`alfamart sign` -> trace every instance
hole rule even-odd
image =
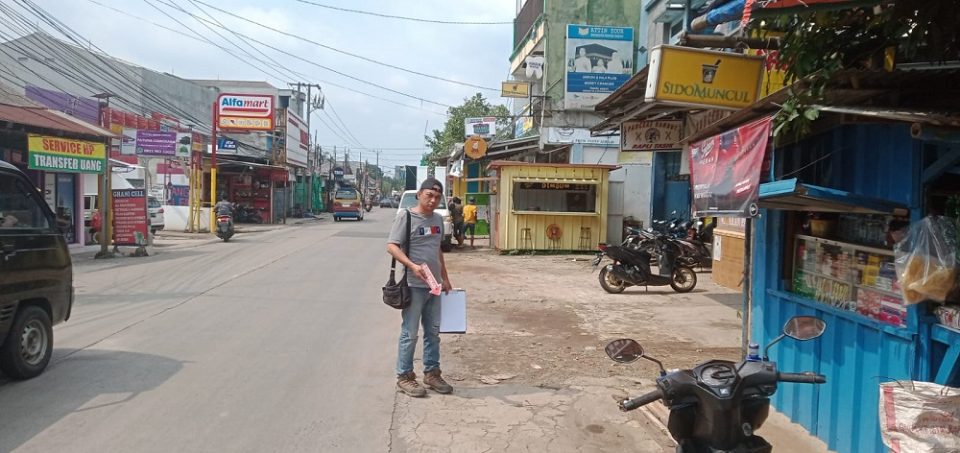
[[[756,101],[759,97],[763,68],[763,58],[738,54],[670,46],[658,46],[651,51],[650,69],[646,89],[646,101],[684,106],[737,109],[747,107]]]
[[[89,173],[103,173],[104,169],[106,156],[105,145],[101,143],[38,135],[28,135],[28,152],[29,158],[28,169],[56,172]]]
[[[217,107],[218,127],[225,129],[249,131],[270,131],[274,129],[274,97],[270,95],[225,94],[218,96]]]

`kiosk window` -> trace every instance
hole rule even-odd
[[[567,212],[596,213],[596,205],[597,185],[593,183],[541,182],[515,182],[513,189],[513,210],[525,211]]]

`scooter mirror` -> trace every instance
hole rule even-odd
[[[784,328],[784,334],[789,337],[797,340],[804,341],[814,339],[820,337],[825,330],[827,325],[824,320],[810,316],[799,316],[789,319]]]
[[[620,363],[632,363],[643,357],[644,353],[642,346],[637,341],[630,339],[619,339],[611,342],[605,347],[606,354],[613,360]]]

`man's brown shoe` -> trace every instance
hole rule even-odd
[[[409,373],[398,375],[397,387],[406,394],[412,397],[426,397],[426,390],[417,382],[415,373],[409,371]]]
[[[441,370],[437,369],[425,372],[423,382],[425,387],[442,394],[448,394],[452,393],[453,389],[447,382],[445,382],[441,375]]]

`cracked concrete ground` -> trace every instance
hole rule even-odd
[[[428,398],[412,399],[398,393],[395,400],[390,445],[393,452],[543,452],[674,451],[675,445],[652,413],[641,410],[622,414],[615,404],[619,399],[650,391],[658,371],[652,363],[617,364],[606,357],[602,348],[611,339],[629,337],[640,341],[650,355],[661,359],[668,368],[688,368],[707,359],[738,359],[740,341],[739,294],[712,284],[709,273],[701,273],[696,291],[679,295],[668,288],[630,289],[619,295],[607,294],[600,288],[587,256],[501,256],[480,250],[449,253],[446,259],[454,286],[468,290],[468,334],[442,336],[441,361],[445,378],[456,388],[453,396],[430,393]],[[825,451],[807,436],[797,445],[805,452]],[[786,437],[792,443],[805,434],[795,432]]]

